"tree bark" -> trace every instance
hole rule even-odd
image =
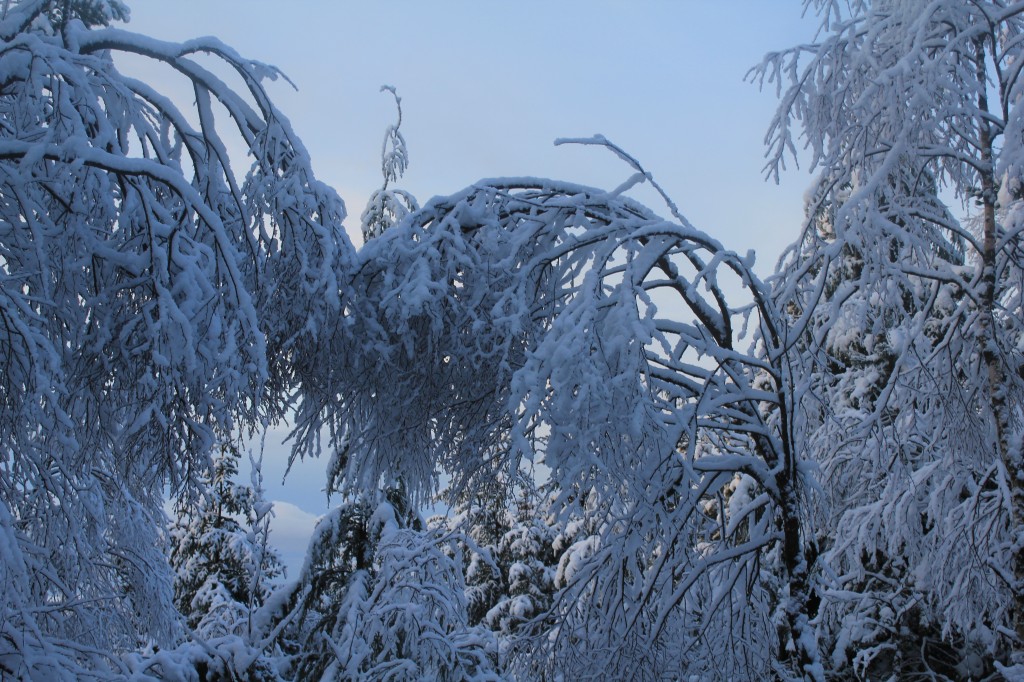
[[[997,278],[997,257],[998,227],[996,218],[997,190],[993,165],[993,136],[990,123],[982,116],[978,121],[982,215],[982,283],[979,334],[982,345],[981,357],[987,377],[987,398],[991,412],[998,455],[1005,469],[1010,489],[1010,520],[1012,537],[1013,595],[1012,624],[1017,636],[1017,647],[1024,648],[1024,525],[1024,463],[1019,445],[1015,447],[1011,440],[1012,426],[1007,402],[1008,376],[1000,350],[999,327],[997,320],[998,285]],[[978,107],[983,114],[988,112],[986,57],[985,40],[979,40],[976,44],[977,75],[979,84]]]

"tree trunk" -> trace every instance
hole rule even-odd
[[[1013,586],[1014,601],[1012,612],[1012,624],[1017,636],[1018,652],[1024,645],[1024,524],[1024,464],[1019,447],[1011,443],[1012,426],[1007,402],[1008,378],[1000,350],[999,328],[996,317],[998,295],[997,276],[997,248],[998,234],[996,216],[997,189],[993,165],[993,141],[990,123],[982,117],[978,122],[979,134],[981,200],[983,209],[981,313],[979,323],[979,334],[982,345],[982,358],[987,376],[987,396],[994,427],[997,451],[1006,472],[1011,495],[1010,522],[1014,540],[1012,548]],[[980,40],[976,44],[977,73],[980,86],[978,105],[980,112],[988,112],[988,101],[985,88],[987,82],[985,42]]]
[[[777,394],[780,413],[780,442],[783,452],[775,452],[763,442],[759,443],[765,459],[775,470],[775,483],[779,494],[778,507],[782,539],[781,555],[787,591],[776,607],[776,624],[779,640],[779,661],[797,672],[800,679],[810,682],[824,682],[824,670],[820,660],[815,630],[811,622],[816,615],[817,601],[812,594],[811,573],[816,556],[813,545],[809,545],[805,539],[800,500],[801,486],[796,448],[791,430],[793,423],[788,406],[787,390],[779,390]],[[786,374],[780,367],[777,381],[783,381]]]

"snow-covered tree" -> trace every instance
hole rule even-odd
[[[578,558],[529,648],[512,664],[528,674],[612,675],[756,675],[771,669],[820,676],[808,609],[809,548],[803,533],[804,471],[793,435],[787,333],[750,264],[678,216],[671,222],[621,195],[633,184],[650,179],[635,161],[602,139],[637,171],[624,186],[610,192],[543,180],[484,181],[455,195],[435,199],[367,244],[359,254],[351,328],[363,344],[320,380],[315,391],[326,399],[299,404],[300,440],[326,424],[349,445],[341,469],[347,484],[368,489],[394,477],[406,481],[413,500],[430,499],[440,470],[452,475],[454,488],[465,487],[482,467],[515,472],[523,458],[543,461],[557,486],[555,512],[566,515],[576,499],[589,499],[596,535]],[[708,497],[729,484],[738,471],[752,477],[754,494],[737,503],[732,523],[722,524],[701,511]],[[707,631],[743,614],[751,597],[759,604],[738,639]],[[725,283],[741,292],[730,305]]]
[[[602,138],[574,140],[614,151],[635,174],[613,191],[531,178],[486,180],[421,207],[395,184],[408,164],[400,97],[382,149],[383,184],[362,216],[365,247],[355,254],[341,228],[344,206],[311,172],[309,158],[263,86],[281,74],[211,39],[169,44],[109,26],[128,17],[120,0],[24,0],[5,4],[0,24],[0,648],[0,675],[19,679],[295,677],[299,679],[779,679],[893,675],[978,676],[1024,652],[1024,276],[1019,234],[1024,226],[1024,122],[1020,109],[1024,0],[806,0],[823,17],[819,43],[768,56],[758,74],[779,86],[783,102],[769,134],[769,169],[777,174],[802,133],[820,177],[811,193],[804,232],[767,285],[753,273],[753,255],[739,256],[690,224],[663,193],[671,220],[624,196],[637,183],[657,184],[635,159]],[[327,487],[344,501],[319,523],[298,580],[271,594],[266,503],[230,481],[234,459],[210,456],[219,435],[266,425],[295,410],[294,457],[320,454],[323,432],[332,448]],[[187,107],[119,71],[118,54],[157,61],[193,89]],[[176,594],[165,561],[161,495],[167,486],[198,504],[175,533]],[[415,510],[434,499],[443,476],[468,526],[424,529]],[[519,472],[531,464],[549,474],[550,501],[512,512]],[[241,142],[252,165],[237,173],[226,150]],[[971,218],[957,221],[944,192],[970,204]],[[175,597],[194,635],[189,641],[176,618]],[[252,512],[247,533],[235,518]]]
[[[442,526],[460,534],[467,540],[461,550],[465,565],[464,569],[468,615],[470,622],[474,624],[481,623],[489,612],[506,594],[506,583],[504,567],[499,563],[498,546],[502,538],[511,529],[514,522],[508,508],[507,484],[503,476],[495,473],[492,479],[475,488],[473,492],[455,500],[452,516],[431,520],[431,525]]]
[[[469,626],[459,563],[445,551],[446,538],[438,533],[400,527],[384,514],[390,509],[382,505],[377,509],[375,521],[381,524],[372,571],[356,575],[339,607],[343,615],[342,628],[328,639],[333,658],[325,673],[324,680],[420,680],[424,679],[481,681],[502,679],[496,672],[494,641],[487,630]]]
[[[507,485],[505,476],[495,475],[488,483],[483,483],[458,503],[452,516],[431,521],[432,525],[448,528],[455,537],[462,539],[459,549],[463,559],[469,623],[483,625],[507,639],[525,622],[544,613],[552,600],[556,559],[554,544],[557,533],[548,520],[539,502],[540,492],[524,471],[515,485]]]
[[[201,646],[187,645],[179,652],[187,659],[191,649],[203,653],[196,660],[198,670],[204,671],[207,679],[279,680],[275,663],[280,654],[265,627],[269,619],[261,614],[273,591],[273,581],[282,575],[283,569],[278,555],[269,544],[269,528],[272,506],[263,496],[260,462],[252,458],[252,486],[237,483],[239,450],[235,443],[225,440],[214,457],[211,473],[196,501],[179,500],[179,515],[171,528],[170,564],[175,573],[174,590],[175,604],[184,616],[192,638]]]
[[[363,239],[367,241],[381,234],[385,230],[419,208],[416,198],[408,191],[389,187],[391,183],[395,182],[404,175],[409,163],[408,146],[400,130],[402,119],[401,99],[393,86],[386,85],[381,87],[382,92],[390,92],[394,99],[397,111],[397,122],[387,128],[381,151],[381,170],[383,178],[383,186],[372,194],[361,217]]]
[[[986,649],[990,661],[1024,646],[1024,462],[1022,452],[1020,181],[1022,142],[1020,101],[1024,2],[931,0],[834,2],[812,0],[822,22],[818,42],[767,56],[757,74],[778,85],[782,104],[768,134],[770,172],[778,173],[801,136],[820,175],[812,191],[804,236],[783,260],[775,284],[777,305],[799,318],[802,383],[799,436],[822,467],[831,505],[820,533],[831,539],[825,560],[833,575],[826,591],[826,630],[835,640],[834,666],[852,666],[864,675],[878,656],[898,667],[902,637],[934,638]],[[953,194],[969,217],[958,221],[942,197]],[[897,674],[929,673],[926,655]]]
[[[20,678],[78,679],[119,669],[118,654],[151,640],[165,647],[176,640],[169,575],[160,538],[162,489],[192,485],[204,475],[215,434],[280,418],[309,365],[298,360],[315,347],[316,334],[336,323],[342,308],[340,276],[353,251],[339,224],[345,210],[337,194],[315,181],[306,152],[270,99],[263,83],[280,75],[274,68],[243,58],[214,38],[169,44],[106,25],[126,13],[117,0],[26,0],[5,4],[0,30],[0,391],[0,672]],[[114,62],[122,53],[161,63],[191,86],[193,95],[184,109],[155,87],[122,74]],[[251,153],[251,167],[235,170],[227,153],[233,138]],[[236,92],[197,57],[213,59],[239,79]]]
[[[63,30],[69,21],[76,20],[81,22],[87,27],[106,26],[115,21],[127,21],[130,13],[127,5],[120,0],[48,0],[44,10],[51,25],[58,31]]]
[[[546,613],[550,606],[555,592],[554,577],[556,563],[555,548],[556,531],[549,524],[545,514],[537,505],[536,491],[520,488],[513,503],[510,526],[498,540],[493,553],[502,573],[503,595],[484,616],[484,623],[491,629],[506,635],[515,633],[519,626]]]
[[[175,573],[175,602],[191,628],[204,639],[231,634],[247,637],[251,634],[251,612],[263,605],[270,592],[270,582],[282,575],[281,561],[268,542],[270,504],[260,495],[260,489],[237,483],[239,453],[236,445],[230,442],[221,444],[219,453],[214,456],[211,474],[196,504],[187,503],[171,529],[172,546],[170,560]]]
[[[310,541],[303,568],[292,587],[292,611],[296,611],[293,640],[300,642],[300,649],[294,653],[293,667],[298,677],[306,679],[319,679],[333,660],[329,645],[331,635],[336,636],[346,618],[341,606],[357,578],[365,575],[371,569],[377,537],[371,524],[375,507],[375,496],[357,495],[344,501],[319,520]],[[413,521],[408,518],[401,518],[406,523]]]
[[[293,620],[291,638],[301,644],[291,657],[291,670],[296,679],[349,680],[416,680],[427,679],[490,680],[499,679],[495,671],[495,646],[488,630],[470,626],[459,558],[450,550],[456,539],[438,529],[428,531],[412,508],[402,486],[396,484],[374,494],[362,493],[347,500],[321,519],[314,532],[305,564],[297,581],[288,588],[294,606],[286,617]]]

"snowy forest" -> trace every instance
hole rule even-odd
[[[212,37],[171,43],[133,32],[123,0],[3,0],[0,28],[0,681],[670,680],[1024,680],[1024,28],[1024,0],[803,0],[819,27],[805,43],[768,54],[747,76],[779,105],[763,126],[769,181],[797,161],[815,171],[799,223],[770,277],[754,274],[754,254],[694,226],[637,156],[603,136],[559,140],[621,163],[623,183],[608,189],[533,177],[487,179],[423,202],[400,187],[409,159],[399,91],[385,85],[395,118],[384,122],[379,187],[357,218],[312,169],[315,158],[268,95],[267,84],[286,75]],[[251,439],[282,423],[290,428],[291,464],[325,459],[332,510],[319,520],[300,570],[287,575],[273,541],[274,513]],[[188,81],[189,98],[121,72],[122,56],[158,64]],[[649,207],[630,197],[642,185],[662,203]]]

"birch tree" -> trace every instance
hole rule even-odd
[[[451,475],[453,487],[471,486],[474,472],[504,469],[510,477],[524,458],[544,462],[557,485],[556,514],[585,501],[596,534],[576,549],[562,576],[562,589],[545,612],[516,629],[522,638],[510,665],[529,677],[556,673],[656,677],[675,674],[821,676],[809,613],[810,546],[803,527],[805,474],[792,432],[792,394],[785,352],[789,339],[765,287],[750,269],[751,257],[740,257],[693,227],[671,206],[676,221],[665,220],[621,194],[649,177],[636,161],[603,139],[591,139],[622,156],[636,175],[611,193],[561,182],[532,179],[486,180],[457,194],[435,199],[364,246],[352,287],[361,293],[352,310],[352,332],[363,342],[349,369],[321,375],[315,394],[341,398],[300,404],[298,437],[301,441],[326,424],[347,447],[340,469],[349,485],[367,488],[394,477],[407,482],[413,499],[425,500],[434,492],[439,470]],[[746,492],[715,515],[708,506],[739,472],[749,477]],[[726,281],[742,292],[737,303],[724,293]]]
[[[127,14],[120,1],[52,2],[27,0],[6,4],[0,31],[0,443],[0,672],[20,678],[81,679],[120,671],[119,655],[147,641],[172,645],[178,636],[162,539],[161,491],[194,485],[207,469],[214,435],[279,419],[303,379],[297,359],[314,347],[318,331],[330,327],[342,309],[341,273],[353,252],[340,226],[345,207],[335,193],[315,180],[306,151],[270,99],[264,83],[282,76],[275,68],[246,59],[214,38],[169,44],[107,25]],[[121,74],[114,62],[121,53],[163,64],[192,89],[191,107],[183,107],[152,85]],[[239,144],[251,153],[251,167],[235,169],[227,149]],[[203,63],[211,59],[238,80],[235,90]]]
[[[831,374],[835,383],[805,391],[800,432],[834,488],[826,533],[834,536],[827,558],[836,573],[831,607],[849,615],[891,604],[889,621],[847,619],[833,633],[848,644],[851,631],[898,630],[917,616],[949,642],[967,636],[997,659],[1024,646],[1024,482],[1021,447],[1021,279],[1020,222],[1022,11],[1020,2],[885,1],[840,3],[814,0],[805,4],[821,16],[818,41],[767,56],[755,76],[777,86],[781,104],[767,136],[769,174],[778,174],[802,140],[811,167],[821,171],[812,191],[803,238],[783,259],[775,284],[777,305],[803,315],[803,373],[812,384]],[[875,377],[852,383],[851,353],[874,357]],[[859,596],[853,586],[867,575],[883,576],[890,584]],[[887,645],[869,635],[857,656],[864,666]],[[859,262],[855,273],[842,273],[853,253]],[[825,214],[831,227],[826,239],[818,229]],[[942,197],[955,196],[952,208]]]

